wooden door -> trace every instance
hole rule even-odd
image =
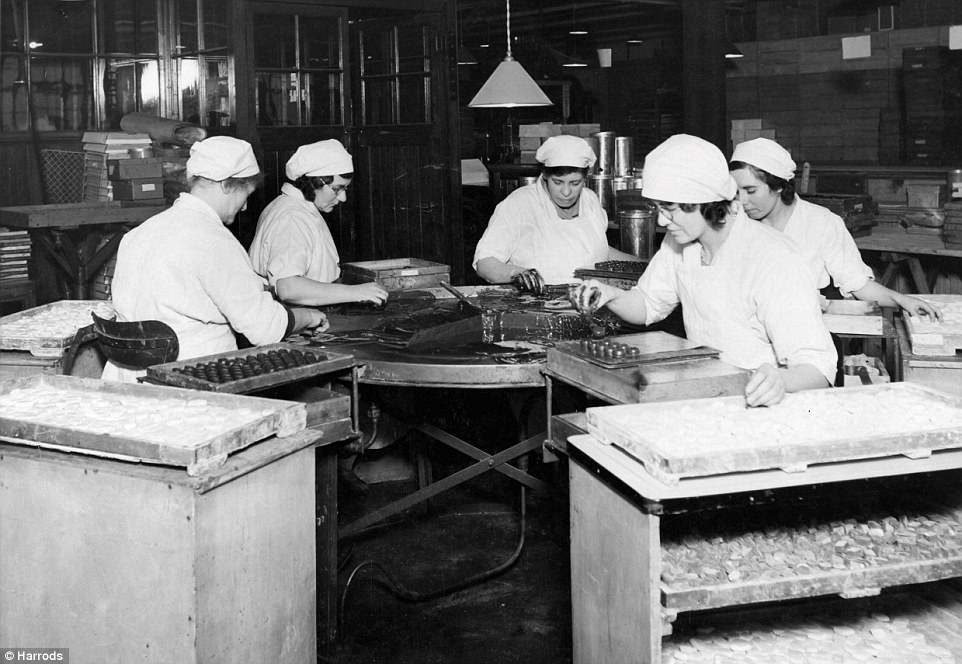
[[[359,190],[350,249],[342,252],[363,260],[414,257],[451,265],[452,278],[458,282],[464,273],[460,204],[460,163],[452,164],[451,145],[458,145],[456,116],[452,123],[451,97],[448,93],[450,59],[442,28],[447,17],[441,12],[406,12],[395,17],[352,21],[351,28],[352,100],[352,153],[355,157],[355,190]]]

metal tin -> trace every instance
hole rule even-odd
[[[621,245],[621,250],[634,255],[644,260],[648,260],[653,256],[654,248],[655,226],[657,222],[655,214],[648,210],[636,209],[627,209],[621,211],[618,216],[620,229]]]
[[[519,177],[518,182],[518,186],[522,187],[537,183],[539,176],[522,176],[524,177]]]
[[[614,164],[614,175],[619,176],[624,176],[631,175],[634,170],[634,143],[632,137],[624,136],[617,136],[615,139]]]
[[[148,158],[153,157],[153,151],[152,147],[146,146],[148,147],[142,147],[132,148],[128,149],[128,153],[130,157],[135,159],[142,158]]]
[[[627,175],[619,176],[617,175],[613,177],[613,188],[616,192],[624,190],[642,190],[642,180],[641,176],[635,176]]]
[[[615,175],[614,169],[615,165],[615,144],[616,136],[614,132],[608,131],[592,133],[591,137],[596,137],[598,141],[598,146],[596,150],[597,160],[597,174],[602,175],[611,176]]]
[[[600,140],[597,135],[592,135],[585,138],[597,158],[601,150],[600,144]],[[600,169],[600,160],[596,159],[596,163],[589,168],[589,174],[598,174]]]
[[[602,206],[611,220],[614,216],[614,200],[613,177],[605,175],[588,175],[589,187],[598,195]]]

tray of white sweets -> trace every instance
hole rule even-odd
[[[188,475],[196,475],[222,464],[230,454],[271,436],[286,437],[296,434],[306,427],[306,405],[301,403],[228,394],[206,393],[174,387],[124,383],[43,374],[0,384],[0,437],[11,442],[63,449],[100,456],[186,467]]]
[[[590,408],[585,412],[590,435],[604,443],[613,444],[643,463],[648,472],[665,483],[676,484],[680,478],[772,469],[799,472],[814,464],[898,455],[914,458],[929,457],[934,451],[962,447],[962,398],[906,382],[840,389],[809,390],[787,395],[782,402],[772,407],[746,408],[744,397],[723,397]]]
[[[64,300],[36,307],[0,318],[0,350],[15,350],[28,351],[33,355],[40,357],[61,357],[73,340],[78,330],[93,323],[91,311],[104,318],[113,318],[115,313],[111,302],[100,300]]]
[[[956,357],[962,350],[962,295],[954,294],[928,295],[929,294],[915,296],[939,307],[942,313],[942,320],[938,321],[928,316],[904,316],[905,326],[911,341],[912,354],[927,356],[941,356]]]

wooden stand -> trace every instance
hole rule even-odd
[[[7,644],[47,644],[68,647],[76,661],[213,663],[258,662],[312,662],[316,660],[314,446],[324,434],[309,428],[291,437],[269,439],[231,455],[227,463],[206,475],[189,478],[184,469],[125,462],[15,444],[0,444],[0,643]]]

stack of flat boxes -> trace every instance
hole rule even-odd
[[[539,124],[519,125],[520,154],[519,163],[526,164],[533,164],[537,163],[535,156],[538,149],[542,143],[550,137],[562,135],[572,135],[587,138],[593,134],[601,131],[599,124],[590,123],[580,124],[557,124],[547,122]]]
[[[908,165],[937,166],[954,163],[962,159],[962,134],[959,130],[962,122],[962,52],[952,51],[943,46],[910,47],[903,50],[903,86],[905,105],[905,160]]]
[[[114,200],[138,201],[142,200],[153,201],[164,198],[163,164],[159,157],[146,157],[108,162],[108,177],[113,186]]]
[[[130,149],[149,147],[152,141],[147,134],[126,132],[85,132],[82,137],[83,149],[85,155],[84,178],[84,201],[101,201],[122,200],[119,196],[115,196],[114,185],[109,176],[110,165],[131,158]]]
[[[962,200],[945,203],[944,207],[945,219],[942,231],[945,244],[948,248],[962,249]]]
[[[733,148],[740,143],[757,138],[767,138],[772,140],[776,140],[776,133],[774,129],[766,127],[766,122],[760,118],[753,118],[751,119],[735,119],[731,121],[731,139]]]

